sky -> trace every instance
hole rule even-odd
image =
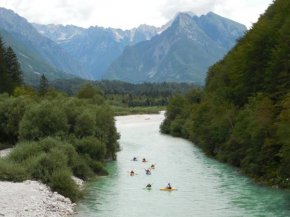
[[[142,24],[152,25],[157,27],[161,26],[174,17],[177,12],[184,11],[191,11],[199,16],[207,13],[211,11],[222,16],[246,25],[249,28],[257,21],[260,15],[264,13],[267,8],[274,0],[0,0],[0,6],[14,11],[31,22],[42,24],[61,24],[65,25],[70,24],[83,27],[96,26],[108,27],[126,29],[131,29]]]

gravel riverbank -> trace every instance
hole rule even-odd
[[[27,181],[21,183],[5,182],[0,182],[0,216],[11,217],[60,217],[72,215],[74,214],[74,208],[76,204],[71,202],[69,198],[66,198],[56,192],[52,192],[49,187],[43,184],[36,181],[27,180]],[[81,190],[84,185],[84,181],[76,177],[72,177]],[[8,149],[0,151],[0,157],[5,157],[10,153],[11,149]]]

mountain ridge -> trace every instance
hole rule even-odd
[[[28,47],[34,52],[41,56],[46,63],[59,70],[78,76],[88,79],[91,79],[91,77],[75,59],[62,48],[50,39],[42,36],[27,20],[11,10],[8,10],[4,8],[0,8],[0,28],[8,32],[15,38]]]
[[[233,35],[229,32],[222,33],[218,31],[229,31],[224,28],[216,28],[218,33],[232,41],[229,46],[224,46],[223,41],[219,40],[221,36],[217,35],[217,39],[213,38],[208,32],[204,30],[204,26],[202,20],[200,23],[196,22],[197,16],[191,16],[185,13],[178,13],[175,19],[170,26],[159,35],[154,36],[151,40],[141,42],[126,48],[121,56],[112,63],[105,73],[103,79],[115,80],[114,79],[137,83],[148,81],[153,82],[171,81],[188,82],[192,82],[203,86],[208,67],[223,57],[227,52],[230,45],[235,43],[237,35]],[[245,25],[229,22],[221,17],[220,23],[225,22],[238,32],[238,35],[242,35],[246,29]],[[208,13],[207,18],[214,23],[219,23],[210,18],[214,13]],[[239,25],[236,29],[234,25]]]

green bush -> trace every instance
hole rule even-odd
[[[87,154],[92,158],[90,159],[97,160],[103,162],[104,162],[106,152],[106,148],[104,144],[102,144],[99,140],[94,137],[86,137],[81,140],[78,140],[76,144],[76,148],[77,152],[83,154],[83,155]]]
[[[38,156],[42,150],[38,143],[36,142],[20,142],[22,143],[18,143],[14,149],[13,148],[11,152],[9,155],[9,159],[10,159],[15,162],[20,163],[26,160],[35,156]]]
[[[107,175],[109,174],[107,170],[104,166],[104,164],[98,161],[92,160],[90,161],[90,165],[93,170],[96,174],[103,175]]]
[[[24,165],[17,164],[9,161],[6,159],[0,159],[0,180],[6,181],[19,182],[26,180],[31,178],[30,174],[28,174]]]
[[[23,97],[21,91],[17,93],[17,97],[10,96],[6,94],[0,94],[0,149],[16,144],[9,156],[1,160],[0,169],[0,180],[13,181],[23,181],[27,179],[33,179],[41,181],[56,190],[63,195],[68,196],[74,201],[80,194],[70,176],[72,174],[85,180],[93,177],[97,174],[108,174],[103,164],[106,158],[114,158],[115,154],[118,149],[118,145],[117,141],[119,137],[115,127],[114,115],[110,108],[105,104],[103,93],[96,89],[86,86],[79,95],[79,98],[71,98],[54,92],[41,98],[37,96],[31,97],[27,95]],[[60,171],[64,171],[63,176]]]
[[[55,105],[49,101],[43,101],[38,105],[27,111],[24,116],[20,123],[19,132],[19,136],[20,140],[38,140],[45,137],[50,136],[63,136],[67,134],[69,127],[67,123],[67,118],[64,112],[59,105]]]
[[[74,202],[79,198],[82,196],[82,195],[76,184],[71,178],[72,174],[70,170],[66,169],[59,169],[55,171],[52,174],[49,184],[53,191],[55,191],[63,195],[64,196],[68,197]]]

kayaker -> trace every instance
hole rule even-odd
[[[134,156],[133,161],[137,161],[137,158],[135,157]]]
[[[151,168],[155,168],[155,165],[153,164],[152,163]]]
[[[146,188],[149,187],[151,187],[151,184],[147,184]]]
[[[129,173],[132,175],[134,175],[134,171],[133,170]]]
[[[169,182],[166,188],[168,189],[172,189],[171,185],[170,184]]]
[[[144,171],[146,171],[146,173],[151,173],[151,171],[152,170],[148,169]]]
[[[143,158],[142,162],[147,162],[145,158]]]

